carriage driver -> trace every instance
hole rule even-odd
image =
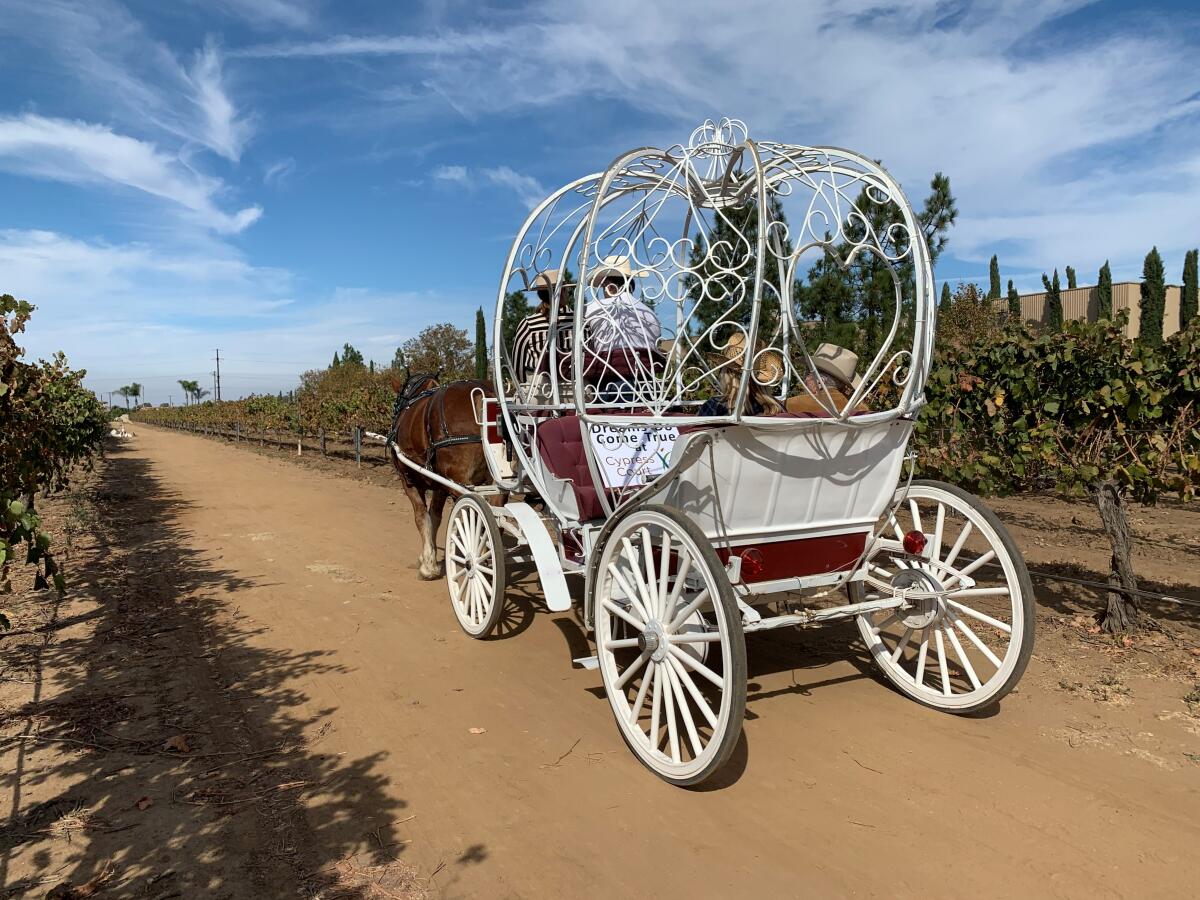
[[[513,365],[517,379],[522,383],[527,383],[548,370],[549,362],[548,340],[549,332],[549,319],[552,293],[558,290],[560,317],[558,327],[557,352],[560,358],[569,358],[571,350],[571,332],[568,323],[564,324],[562,318],[567,306],[569,292],[565,283],[561,283],[559,269],[548,269],[536,275],[529,287],[537,293],[539,305],[521,320],[514,335],[513,348]]]

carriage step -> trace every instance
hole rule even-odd
[[[587,670],[595,670],[599,667],[598,657],[594,655],[587,657],[582,657],[573,659],[573,664]]]

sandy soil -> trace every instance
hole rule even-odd
[[[113,453],[96,488],[103,521],[82,528],[75,589],[59,608],[45,598],[12,605],[20,626],[52,629],[0,641],[0,756],[10,800],[0,842],[0,896],[40,896],[63,880],[77,886],[110,871],[99,896],[410,896],[423,889],[444,897],[759,896],[1191,897],[1200,874],[1200,704],[1185,702],[1200,680],[1199,607],[1154,605],[1162,628],[1119,642],[1094,633],[1095,593],[1040,577],[1039,645],[1022,686],[990,715],[960,719],[920,708],[882,684],[848,626],[757,636],[748,642],[751,680],[744,739],[719,781],[695,792],[668,787],[643,770],[622,744],[595,673],[571,668],[570,659],[591,652],[573,616],[545,612],[534,580],[513,587],[504,638],[479,643],[460,633],[441,584],[416,580],[416,536],[406,502],[383,466],[295,456],[139,426],[136,438]],[[1035,569],[1050,575],[1096,577],[1108,559],[1090,506],[1028,496],[996,503]],[[1164,507],[1134,511],[1139,566],[1149,580],[1179,597],[1200,599],[1200,511]]]

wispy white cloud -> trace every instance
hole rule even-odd
[[[546,197],[547,192],[538,180],[531,176],[519,173],[507,166],[502,166],[495,168],[487,168],[483,170],[483,174],[491,183],[508,188],[516,193],[519,200],[529,208],[533,208]]]
[[[314,23],[315,16],[311,3],[294,0],[193,0],[195,5],[210,8],[214,5],[243,20],[265,29],[280,25],[296,29],[306,28]]]
[[[229,214],[216,205],[224,186],[219,180],[201,175],[151,144],[117,133],[103,126],[27,114],[19,117],[0,117],[0,167],[16,173],[69,183],[133,189],[169,202],[184,211],[192,219],[207,228],[226,233],[238,233],[260,218],[262,208],[251,206]]]
[[[474,171],[464,165],[440,165],[430,171],[430,177],[436,182],[458,185],[469,188],[475,188],[484,182],[513,191],[521,203],[531,208],[544,199],[546,192],[540,182],[532,176],[520,173],[507,166],[481,168]]]
[[[448,182],[466,185],[469,181],[467,167],[460,165],[441,165],[431,171],[430,176],[437,181]]]
[[[0,0],[0,36],[38,47],[90,101],[89,118],[118,122],[136,134],[175,139],[207,149],[236,162],[253,131],[251,120],[238,109],[227,88],[221,50],[211,39],[199,48],[190,64],[183,63],[172,49],[152,35],[124,6],[114,0],[89,0],[86,4],[69,0]]]
[[[403,112],[426,116],[443,103],[474,122],[563,108],[573,123],[590,100],[629,105],[669,145],[705,117],[731,115],[746,119],[756,137],[852,147],[884,161],[918,199],[935,168],[950,174],[962,214],[950,248],[970,258],[1001,242],[1020,242],[1023,260],[1058,259],[1072,251],[1079,267],[1156,242],[1176,253],[1196,239],[1184,228],[1170,234],[1167,225],[1193,215],[1200,173],[1182,167],[1171,191],[1145,184],[1144,169],[1155,152],[1147,136],[1175,126],[1174,147],[1200,146],[1200,106],[1192,72],[1195,49],[1171,29],[1147,20],[1141,30],[1071,26],[1071,39],[1046,40],[1061,18],[1091,5],[1090,0],[987,0],[950,6],[940,0],[824,0],[786,11],[771,0],[689,0],[683,16],[677,4],[646,5],[640,0],[542,0],[513,18],[491,17],[477,26],[404,35],[372,34],[261,46],[251,51],[261,56],[338,58],[354,56],[395,56],[395,83],[426,88],[425,106],[409,101]],[[1110,247],[1064,234],[1069,222],[1089,223],[1105,214],[1124,229],[1102,228]],[[619,118],[592,142],[601,160],[622,147]],[[1097,190],[1095,159],[1118,151],[1123,163]],[[533,192],[508,181],[527,200]]]
[[[290,157],[286,157],[275,162],[268,166],[263,176],[263,183],[277,187],[282,185],[296,172],[296,161]]]
[[[193,100],[200,111],[205,144],[221,155],[233,161],[240,159],[243,146],[251,131],[251,124],[241,116],[224,89],[221,56],[216,45],[210,40],[197,52],[195,61],[189,72],[189,78],[193,91]]]

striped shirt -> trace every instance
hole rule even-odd
[[[548,350],[549,320],[540,310],[536,310],[521,320],[514,336],[512,351],[512,361],[515,375],[518,381],[523,383],[528,381],[538,374],[549,372],[549,355]],[[557,354],[559,359],[569,358],[572,346],[570,330],[562,325],[560,320],[558,331]]]

